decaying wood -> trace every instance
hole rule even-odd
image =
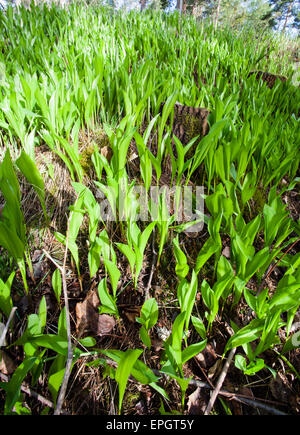
[[[262,79],[271,90],[275,84],[277,79],[281,80],[283,82],[287,81],[287,78],[283,76],[279,75],[272,74],[268,72],[258,71],[253,71],[248,74],[248,78],[252,75],[254,74],[256,76],[256,80]]]
[[[204,108],[195,108],[190,106],[186,106],[181,104],[177,102],[174,107],[174,115],[172,133],[176,135],[183,144],[185,145],[193,138],[199,134],[201,138],[207,134],[209,130],[208,119],[209,111]]]

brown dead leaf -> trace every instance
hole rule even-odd
[[[114,318],[113,317],[106,314],[100,314],[99,316],[98,314],[97,331],[97,335],[99,336],[103,336],[108,334],[112,331],[115,326],[116,323]]]
[[[279,371],[275,379],[273,377],[270,383],[270,389],[273,396],[276,400],[281,401],[279,402],[289,403],[292,392],[287,378],[284,374]]]
[[[105,157],[108,161],[109,163],[111,159],[113,154],[112,151],[112,149],[108,146],[105,146],[101,147],[101,155]]]
[[[229,246],[225,246],[222,252],[222,255],[226,257],[228,259],[230,259],[230,248]]]
[[[81,336],[87,333],[94,335],[101,336],[109,334],[115,326],[115,321],[113,317],[106,314],[99,314],[98,308],[100,304],[100,301],[96,289],[93,289],[88,292],[87,296],[83,302],[76,304],[76,317],[77,321],[76,326],[77,334]]]
[[[134,305],[129,307],[125,309],[124,308],[124,313],[129,321],[135,324],[137,316],[138,317],[140,317],[141,307],[142,306]]]
[[[203,415],[207,405],[205,398],[202,395],[201,388],[197,387],[195,391],[190,395],[189,394],[187,405],[187,410],[188,415]]]
[[[217,356],[215,351],[213,347],[210,343],[208,343],[205,349],[200,353],[195,356],[197,357],[195,357],[203,368],[208,368],[212,366],[213,366],[217,359]]]
[[[163,293],[163,289],[160,287],[162,286],[154,285],[153,284],[152,288],[154,291],[154,295],[156,298],[160,298],[158,297]]]
[[[163,341],[159,339],[153,338],[151,342],[153,348],[155,352],[159,352],[162,348],[163,350]]]
[[[0,351],[0,370],[3,374],[8,375],[9,375],[15,372],[16,366],[14,362],[6,352],[2,351]]]

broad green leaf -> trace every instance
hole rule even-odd
[[[201,352],[202,352],[205,347],[207,343],[207,339],[203,341],[198,343],[195,343],[189,346],[183,350],[182,355],[182,364],[183,364],[188,361],[196,355]]]
[[[150,349],[151,347],[151,340],[148,334],[147,329],[143,326],[141,326],[139,333],[140,333],[140,337],[144,345]]]
[[[253,319],[248,325],[241,329],[232,336],[228,341],[225,347],[224,354],[229,350],[236,347],[249,343],[259,338],[263,330],[264,326],[264,320],[260,319]]]
[[[64,377],[66,362],[67,359],[65,355],[58,354],[55,358],[53,362],[50,367],[48,375],[48,387],[53,399],[54,403],[55,404],[56,404],[57,396]]]
[[[206,337],[206,329],[203,323],[202,319],[199,318],[194,316],[191,316],[191,320],[193,325],[198,333],[202,339],[205,339]]]
[[[247,375],[252,375],[263,369],[265,367],[265,363],[263,359],[258,358],[258,359],[249,363],[244,371],[244,374]]]
[[[136,319],[138,323],[140,323],[145,326],[146,329],[148,330],[153,327],[156,323],[158,318],[158,306],[156,301],[155,298],[150,298],[145,301],[142,307],[141,312],[140,318]]]
[[[115,300],[109,293],[107,288],[106,279],[102,279],[99,284],[98,287],[98,291],[99,297],[101,304],[100,309],[100,313],[115,314],[118,318],[118,311]]]
[[[116,245],[118,248],[128,260],[130,265],[130,270],[131,268],[132,275],[134,275],[134,271],[136,260],[136,256],[133,250],[128,245],[121,243],[116,243]]]
[[[0,277],[0,309],[5,315],[8,319],[10,313],[13,306],[13,304],[11,296],[11,286],[16,272],[12,272],[6,282],[4,282]]]
[[[45,296],[43,296],[40,302],[38,314],[40,322],[40,330],[42,334],[46,325],[47,317],[47,306]]]
[[[32,337],[30,340],[32,344],[50,349],[62,355],[67,355],[68,349],[68,343],[66,338],[53,334],[43,334]]]
[[[82,346],[87,347],[94,347],[96,344],[96,340],[92,337],[86,337],[84,338],[79,340],[79,342]]]
[[[61,304],[60,299],[62,288],[62,284],[61,273],[59,269],[58,268],[53,272],[52,277],[52,287],[56,298],[59,304],[60,306]]]
[[[128,379],[134,365],[141,354],[143,350],[134,349],[136,350],[128,349],[121,358],[118,364],[118,367],[115,374],[115,378],[118,383],[119,389],[119,414],[121,413],[121,409],[124,395]]]
[[[176,274],[179,278],[180,279],[184,279],[188,273],[189,271],[189,267],[187,263],[187,259],[186,256],[179,246],[179,242],[178,235],[177,237],[173,239],[174,251],[176,262],[175,270]]]
[[[45,188],[43,179],[34,161],[22,150],[20,157],[16,161],[17,165],[27,180],[33,187],[37,194],[41,204],[46,221],[48,221],[48,218],[46,210],[45,199]]]
[[[5,389],[6,391],[6,397],[4,407],[4,414],[10,414],[15,404],[18,400],[20,395],[21,389],[21,385],[28,372],[30,371],[36,360],[36,357],[32,357],[30,358],[25,358],[21,364],[17,368],[14,372],[8,384]]]
[[[116,264],[111,261],[107,259],[104,259],[103,262],[108,272],[110,278],[110,282],[112,287],[114,298],[116,295],[118,282],[121,275],[121,274]]]
[[[196,262],[195,271],[197,275],[201,269],[211,256],[216,253],[219,248],[219,245],[210,237],[205,243],[202,247],[197,257]]]

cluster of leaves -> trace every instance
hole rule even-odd
[[[73,365],[83,353],[82,346],[115,361],[117,369],[110,367],[102,357],[89,364],[103,366],[104,375],[115,379],[119,386],[119,409],[120,413],[129,374],[140,383],[149,385],[168,401],[168,394],[158,383],[163,373],[176,380],[182,390],[182,409],[189,380],[184,377],[184,364],[205,348],[217,315],[230,299],[234,308],[243,297],[256,316],[250,323],[240,328],[232,322],[234,333],[224,348],[224,354],[233,347],[243,346],[244,355],[237,355],[236,364],[245,374],[252,374],[266,367],[262,353],[280,343],[277,330],[285,325],[288,338],[300,298],[299,254],[281,256],[285,249],[299,238],[299,223],[291,219],[280,197],[283,193],[294,188],[300,180],[296,177],[299,164],[299,122],[297,118],[300,90],[293,87],[290,80],[284,83],[278,81],[272,90],[248,74],[251,68],[266,68],[265,54],[269,44],[263,40],[254,47],[251,34],[242,33],[238,35],[198,25],[193,19],[183,17],[180,29],[177,15],[122,13],[111,14],[111,10],[73,5],[66,9],[31,6],[30,10],[9,8],[0,14],[0,126],[3,145],[21,153],[14,163],[8,149],[5,153],[0,167],[0,190],[5,202],[0,218],[0,244],[14,260],[22,275],[25,292],[29,292],[25,265],[32,271],[17,171],[21,172],[36,191],[47,222],[44,181],[36,166],[35,155],[39,145],[45,145],[62,160],[69,172],[77,200],[70,209],[68,233],[55,232],[55,238],[69,249],[80,280],[82,262],[79,256],[78,236],[86,215],[88,219],[88,251],[86,255],[91,279],[97,277],[100,268],[103,274],[98,286],[101,312],[120,318],[118,306],[121,275],[118,265],[118,254],[129,263],[134,289],[138,287],[144,258],[151,236],[154,242],[158,241],[158,268],[164,250],[171,245],[176,266],[174,272],[179,314],[173,322],[169,337],[164,342],[160,361],[161,369],[158,376],[140,358],[145,349],[151,349],[151,336],[159,317],[158,305],[154,297],[145,301],[138,319],[143,349],[97,349],[95,340],[89,337],[77,341],[73,349]],[[48,374],[48,387],[55,403],[63,379],[68,349],[66,313],[61,304],[62,279],[58,268],[52,275],[52,286],[60,308],[57,334],[46,333],[47,315],[45,299],[41,300],[37,314],[28,314],[26,331],[12,345],[24,346],[24,359],[8,382],[0,385],[6,392],[4,413],[22,412],[19,401],[21,383],[29,372],[34,386],[45,364],[52,361]],[[146,205],[152,218],[151,224],[143,225],[135,221],[139,205],[128,167],[129,149],[133,142],[136,146],[139,173],[147,193],[152,184],[159,185],[167,158],[171,161],[171,185],[178,187],[201,181],[205,188],[205,204],[210,216],[204,216],[197,210],[199,218],[187,225],[180,224],[167,207],[165,190],[160,191],[157,202],[149,200]],[[101,124],[104,128],[113,154],[110,160],[96,146],[91,158],[96,178],[89,182],[101,191],[114,218],[113,232],[106,225],[104,211],[91,190],[84,183],[84,174],[79,155],[79,134],[81,129],[92,130]],[[185,105],[209,108],[209,133],[203,138],[195,137],[186,145],[173,135],[171,127],[175,104],[178,100]],[[204,219],[209,235],[194,259],[188,258],[182,246],[182,230]],[[284,273],[273,295],[266,288],[254,293],[246,285],[255,276],[259,286],[272,262],[278,262]],[[0,281],[0,311],[7,319],[13,306],[12,291],[15,270],[7,278]],[[201,318],[197,310],[196,293],[200,292],[205,309]],[[213,276],[203,279],[203,267],[213,263]],[[252,210],[256,195],[262,191],[261,210]],[[230,259],[221,254],[225,238],[230,246]],[[267,67],[276,69],[276,45]],[[191,344],[188,336],[192,327],[200,340]],[[195,82],[193,72],[204,79],[201,87]],[[282,73],[290,74],[290,68],[283,61]],[[292,349],[291,341],[287,340],[282,351]],[[186,38],[174,37],[183,30]],[[156,149],[151,148],[150,142],[156,140]],[[257,249],[259,237],[263,244]],[[118,231],[119,239],[112,237]]]

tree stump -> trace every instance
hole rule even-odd
[[[248,78],[252,75],[255,74],[256,78],[256,80],[262,79],[271,90],[275,84],[277,79],[281,80],[283,82],[287,81],[287,78],[283,76],[279,75],[272,74],[268,72],[258,71],[253,71],[249,73],[247,78]]]
[[[185,106],[177,102],[174,107],[174,116],[173,120],[172,133],[176,135],[181,142],[185,145],[192,139],[199,134],[200,139],[208,133],[209,129],[207,118],[208,118],[209,112],[206,108],[196,108],[188,106]]]

